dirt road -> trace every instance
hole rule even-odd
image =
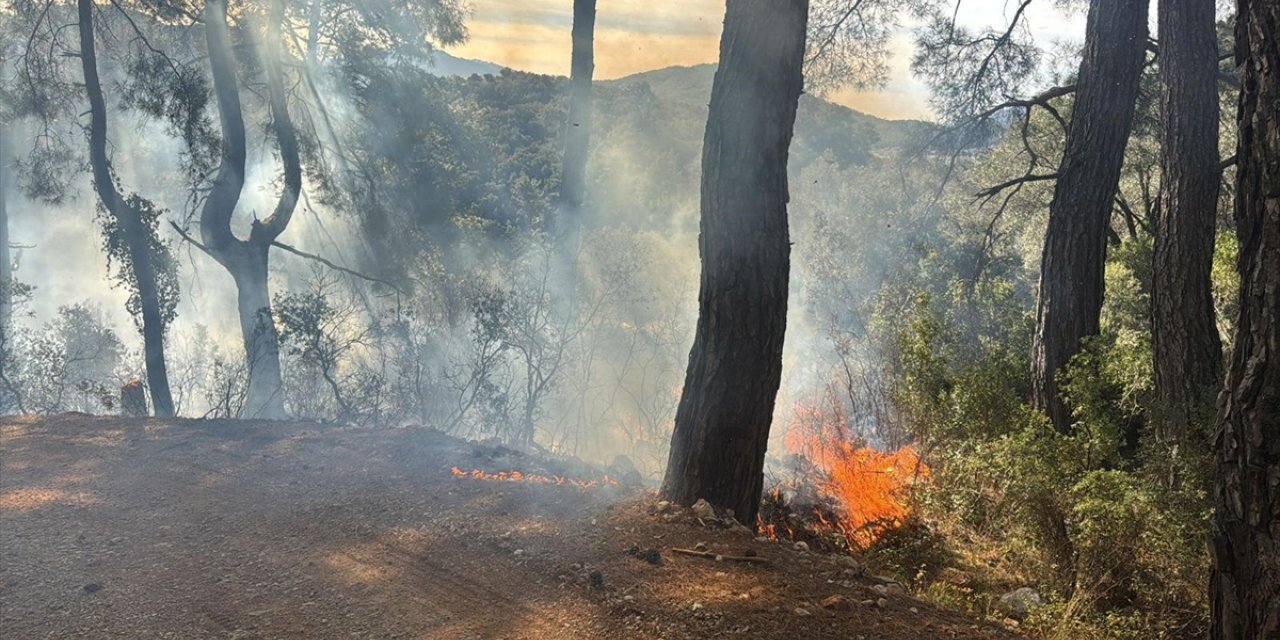
[[[522,459],[423,429],[369,429],[298,423],[143,421],[68,415],[45,418],[0,418],[0,638],[248,639],[291,638],[846,638],[1010,638],[1006,632],[898,595],[876,606],[872,583],[831,557],[805,553],[723,530],[705,530],[695,521],[667,523],[651,514],[653,497],[639,490],[491,481],[455,477],[450,468],[510,471]],[[747,564],[673,555],[672,547],[693,547],[698,541],[721,554],[757,553],[769,563]],[[632,546],[659,551],[660,566],[624,551]],[[843,597],[844,610],[824,609],[819,603],[834,594]]]

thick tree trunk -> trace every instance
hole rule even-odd
[[[763,464],[781,371],[788,293],[789,260],[787,159],[801,86],[808,4],[807,0],[728,0],[718,68],[714,78],[702,158],[700,255],[702,263],[699,317],[680,404],[662,494],[683,505],[703,498],[719,507],[732,508],[741,522],[754,527],[763,485]]]
[[[96,50],[93,18],[94,4],[91,0],[78,0],[78,16],[82,66],[91,117],[90,136],[90,156],[96,192],[108,214],[116,220],[127,247],[139,298],[147,380],[155,413],[158,417],[173,417],[174,407],[168,380],[164,346],[165,322],[151,251],[148,232],[144,227],[141,212],[126,202],[116,187],[107,152],[107,113],[96,64]]]
[[[1237,5],[1236,62],[1243,67],[1239,110],[1235,215],[1240,248],[1237,266],[1241,280],[1240,308],[1224,388],[1219,400],[1219,426],[1214,441],[1216,464],[1214,491],[1215,512],[1211,524],[1211,637],[1215,640],[1251,640],[1280,637],[1280,40],[1280,5],[1273,0],[1239,0]]]
[[[232,273],[237,287],[237,303],[243,342],[249,365],[249,382],[243,418],[279,419],[284,417],[282,380],[278,336],[272,317],[268,281],[268,247],[255,247],[246,243],[227,266]]]
[[[1042,257],[1036,330],[1033,341],[1031,382],[1034,406],[1046,413],[1057,430],[1064,433],[1071,431],[1071,414],[1061,398],[1059,372],[1081,348],[1082,339],[1098,334],[1103,295],[1107,229],[1134,113],[1147,36],[1147,0],[1092,0],[1087,18],[1085,46],[1077,83],[1077,94],[1051,207]]]
[[[284,170],[284,188],[273,212],[266,220],[254,221],[248,240],[239,240],[231,231],[230,223],[243,188],[246,157],[245,130],[229,29],[226,22],[227,0],[208,0],[204,10],[206,39],[222,131],[222,155],[219,168],[201,214],[201,233],[206,251],[230,272],[237,285],[239,314],[249,375],[249,388],[244,413],[245,417],[282,420],[285,416],[278,336],[272,321],[268,280],[269,249],[289,223],[301,191],[301,172],[299,148],[295,130],[289,116],[280,59],[280,29],[284,14],[282,0],[274,0],[271,4],[264,60],[272,122]]]
[[[1189,445],[1207,451],[1208,432],[1190,433],[1192,425],[1204,425],[1211,413],[1215,394],[1220,387],[1222,350],[1214,315],[1211,276],[1220,176],[1218,146],[1219,109],[1217,87],[1217,47],[1214,0],[1163,0],[1159,3],[1160,75],[1163,87],[1163,124],[1161,200],[1155,238],[1152,295],[1154,373],[1159,412],[1155,422],[1157,436],[1164,442]]]

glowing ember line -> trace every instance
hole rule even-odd
[[[536,474],[527,474],[517,471],[505,471],[492,473],[477,469],[470,471],[464,471],[457,467],[452,467],[451,471],[454,477],[481,480],[511,482],[520,482],[537,484],[566,485],[584,488],[594,488],[604,486],[619,486],[619,482],[606,475],[600,479],[587,481],[559,476],[551,476]]]

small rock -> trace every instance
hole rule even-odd
[[[794,614],[801,617],[806,617],[812,614],[806,609],[802,607],[798,607],[794,609]]]
[[[794,543],[793,547],[796,551],[805,552],[810,550],[809,546],[806,542],[802,541],[798,541]]]
[[[633,461],[628,457],[624,455],[618,455],[613,460],[607,470],[610,476],[627,486],[638,486],[643,484],[643,478]]]
[[[99,591],[103,588],[101,584],[97,583],[88,583],[83,586],[82,589],[85,593],[93,594]]]
[[[1043,604],[1041,597],[1032,587],[1023,587],[1002,595],[996,604],[997,610],[1016,620],[1022,620],[1033,609]]]
[[[918,608],[916,607],[911,607],[910,606],[909,611],[914,614],[918,614],[919,612]]]
[[[888,603],[887,599],[883,598],[878,598],[876,601],[876,607],[883,608],[887,607]]]
[[[708,546],[706,542],[699,541],[695,545],[693,550],[704,552],[708,550]]]
[[[889,595],[889,591],[886,585],[878,584],[871,587],[872,591],[879,596],[884,597]]]
[[[766,536],[758,536],[754,539],[758,542],[765,543],[771,542],[771,540]]]
[[[694,503],[690,509],[694,516],[703,520],[712,520],[716,518],[715,508],[704,499],[699,499]]]
[[[657,566],[663,566],[663,561],[658,549],[654,548],[649,548],[642,553],[640,557],[652,565]]]
[[[702,609],[703,605],[698,602],[696,602],[691,605],[691,611],[696,612]]]
[[[844,611],[851,608],[851,604],[849,600],[843,596],[839,595],[833,595],[826,598],[821,601],[821,606],[826,609],[840,611]]]
[[[851,556],[845,555],[835,555],[836,562],[851,570],[856,573],[861,572],[862,568],[859,562]]]
[[[603,574],[598,570],[592,570],[589,575],[589,582],[592,588],[602,588],[604,584]]]
[[[526,552],[522,549],[517,549],[513,551],[513,555],[518,556],[523,556]]]
[[[666,500],[662,500],[657,502],[655,506],[655,513],[660,514],[667,513],[672,510],[672,503]]]

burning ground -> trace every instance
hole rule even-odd
[[[1005,638],[1007,632],[921,602],[863,572],[851,558],[797,551],[789,544],[771,543],[682,511],[658,514],[652,493],[622,485],[580,465],[541,460],[420,429],[377,430],[306,423],[130,420],[67,415],[43,419],[10,419],[0,424],[0,625],[6,637],[243,638],[876,638]],[[677,554],[673,549],[706,550],[706,557]]]

